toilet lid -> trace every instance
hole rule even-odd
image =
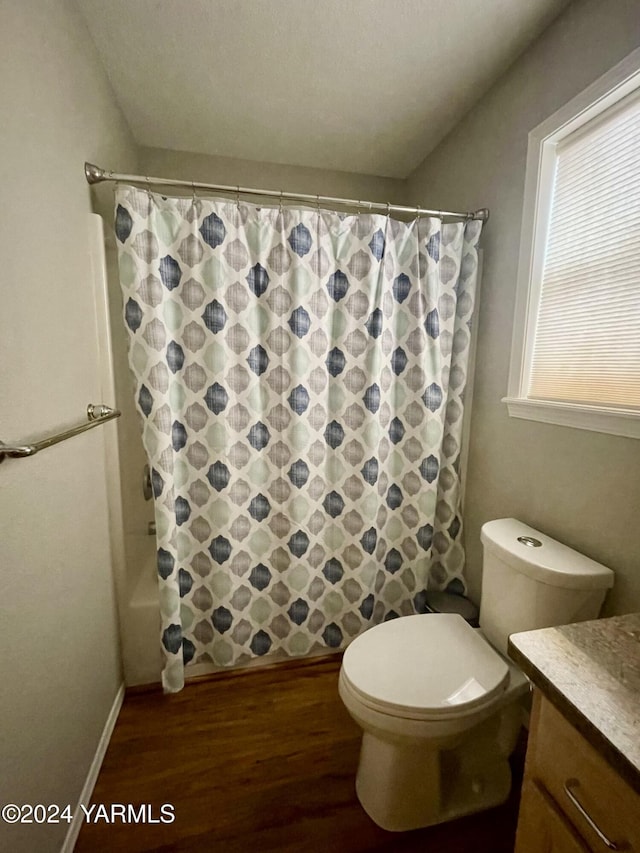
[[[422,614],[394,619],[371,628],[354,640],[345,651],[342,666],[343,674],[352,688],[364,702],[387,713],[416,718],[455,716],[485,704],[506,688],[509,677],[508,663],[458,614]]]

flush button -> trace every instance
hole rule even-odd
[[[517,541],[529,547],[542,547],[542,542],[532,537],[526,536],[517,537]]]

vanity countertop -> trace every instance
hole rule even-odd
[[[636,613],[574,624],[513,634],[509,640],[509,654],[533,682],[636,791],[640,792],[640,613]]]

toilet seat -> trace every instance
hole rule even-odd
[[[353,641],[344,653],[341,677],[363,705],[383,714],[417,720],[444,720],[467,715],[492,704],[495,698],[503,693],[509,682],[509,668],[507,662],[458,614],[420,614],[391,620],[371,628]]]

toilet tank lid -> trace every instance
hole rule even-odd
[[[570,589],[603,589],[612,587],[614,583],[614,574],[610,569],[544,534],[513,518],[493,520],[484,524],[481,530],[481,539],[486,551],[497,553],[500,558],[515,569],[535,580],[550,585]],[[520,541],[522,537],[542,543],[537,546]]]

